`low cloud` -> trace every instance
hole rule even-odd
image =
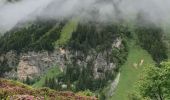
[[[136,18],[139,13],[143,14],[144,18],[147,20],[152,22],[156,24],[169,24],[170,22],[170,0],[20,0],[16,2],[6,2],[5,0],[1,0],[0,3],[0,30],[5,30],[3,31],[9,30],[15,26],[18,24],[16,23],[26,22],[31,20],[35,20],[37,17],[46,20],[54,19],[67,18],[78,16],[82,18],[92,19],[97,17],[100,21],[104,21],[109,22],[113,20],[118,20],[119,18],[129,20],[136,20]]]

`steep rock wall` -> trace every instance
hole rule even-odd
[[[33,79],[42,75],[51,67],[56,65],[60,67],[61,71],[64,71],[68,63],[69,64],[73,64],[74,61],[76,61],[76,64],[80,66],[87,66],[90,61],[92,62],[93,75],[95,79],[102,78],[100,77],[104,77],[108,70],[109,71],[113,72],[117,65],[116,63],[110,61],[111,57],[112,49],[115,48],[120,49],[122,44],[122,40],[121,38],[117,38],[113,43],[111,48],[109,50],[101,52],[98,52],[94,50],[90,50],[90,51],[86,57],[82,52],[78,51],[74,51],[66,49],[61,48],[57,48],[52,52],[43,51],[41,52],[29,52],[18,55],[14,52],[8,52],[5,57],[8,59],[7,62],[8,66],[12,66],[17,67],[17,71],[13,70],[12,71],[5,74],[7,78],[8,77],[11,78],[16,77],[21,80],[25,80],[28,76],[31,79]],[[1,60],[5,59],[3,57],[5,56],[0,56]]]

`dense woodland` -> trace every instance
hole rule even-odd
[[[57,22],[55,21],[40,22],[42,21],[35,23],[28,26],[29,27],[18,28],[14,28],[13,30],[6,33],[5,34],[4,36],[0,37],[0,53],[4,53],[9,51],[12,50],[17,51],[18,53],[22,52],[33,51],[38,51],[45,50],[52,51],[54,49],[54,45],[53,42],[57,40],[60,36],[60,32],[62,28],[64,25],[64,23]]]
[[[170,82],[170,78],[169,80],[170,74],[170,62],[163,62],[158,66],[155,65],[145,66],[145,70],[143,71],[143,75],[142,75],[140,80],[139,81],[137,86],[139,90],[139,93],[134,92],[134,93],[132,92],[129,97],[130,100],[146,100],[144,99],[151,100],[169,100],[170,98],[170,86],[169,88]]]
[[[158,27],[157,27],[152,24],[152,25],[143,26],[139,26],[136,30],[137,36],[138,34],[139,44],[150,53],[152,57],[158,64],[162,61],[167,59],[168,58],[167,53],[167,49],[166,45],[163,41],[163,37],[164,33],[162,29]]]
[[[13,69],[7,65],[7,60],[4,61],[0,61],[0,77],[3,77],[4,72],[7,72]]]
[[[79,50],[85,52],[85,54],[89,50],[93,48],[99,51],[103,51],[110,48],[113,42],[116,38],[121,36],[120,32],[119,31],[118,26],[108,25],[102,26],[89,23],[85,25],[82,24],[82,25],[79,24],[76,31],[72,33],[72,37],[69,44],[71,48],[75,50]],[[105,41],[106,40],[108,41]]]

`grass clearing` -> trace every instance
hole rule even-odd
[[[43,87],[43,86],[45,82],[46,77],[49,78],[55,77],[56,76],[60,74],[61,72],[58,66],[55,66],[51,68],[46,72],[46,74],[42,76],[40,80],[34,84],[33,83],[33,87],[34,87],[38,88]]]
[[[148,52],[144,50],[139,46],[138,47],[134,41],[130,41],[132,42],[129,42],[129,56],[128,54],[127,60],[123,66],[121,68],[121,72],[120,79],[118,85],[114,94],[110,99],[111,100],[128,100],[128,94],[131,92],[136,91],[135,85],[136,83],[139,79],[141,74],[142,74],[142,69],[143,71],[144,66],[148,66],[155,63],[154,62],[152,59],[152,58]]]
[[[61,34],[60,39],[56,41],[56,44],[59,45],[63,45],[67,44],[67,43],[71,37],[72,36],[72,32],[75,30],[76,30],[78,22],[76,19],[73,19],[69,21],[64,27],[61,32]]]

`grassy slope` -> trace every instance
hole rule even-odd
[[[38,87],[36,88],[43,87],[43,85],[45,82],[46,77],[49,78],[55,77],[56,76],[60,74],[60,70],[59,67],[54,67],[50,68],[44,76],[42,76],[40,80],[33,85],[33,87]]]
[[[128,96],[129,92],[134,91],[136,90],[134,86],[135,86],[136,83],[140,77],[139,77],[141,73],[144,66],[147,66],[154,63],[154,62],[149,54],[144,50],[140,47],[134,44],[136,43],[133,42],[129,42],[129,53],[126,63],[123,65],[121,70],[121,74],[118,86],[114,94],[110,99],[113,100],[128,100]],[[143,58],[144,62],[142,66],[140,66],[138,65],[136,69],[134,66],[135,62],[137,64],[139,64]]]
[[[64,45],[68,42],[72,35],[72,33],[75,29],[76,31],[77,24],[77,20],[73,19],[69,21],[64,27],[61,32],[61,34],[60,39],[55,43],[58,45]]]

